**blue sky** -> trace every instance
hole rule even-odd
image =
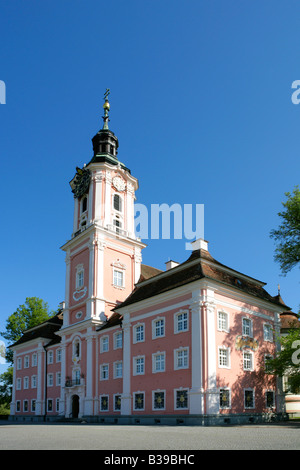
[[[30,296],[41,297],[54,310],[64,298],[65,272],[64,253],[59,249],[72,234],[73,198],[69,185],[77,167],[89,162],[92,156],[92,138],[102,125],[103,93],[110,87],[110,127],[119,138],[119,159],[129,167],[140,183],[136,201],[149,206],[155,203],[205,204],[205,234],[211,254],[219,261],[239,271],[266,282],[269,293],[276,296],[279,282],[283,299],[295,312],[299,305],[299,268],[283,278],[273,258],[275,246],[268,233],[279,224],[278,214],[286,191],[291,191],[299,181],[299,138],[300,106],[291,103],[292,81],[300,79],[300,5],[298,1],[166,0],[110,0],[0,1],[0,79],[6,84],[6,105],[0,105],[1,211],[1,274],[0,331],[4,330],[7,317]],[[182,262],[189,256],[183,240],[147,240],[142,262],[164,269],[169,258]]]

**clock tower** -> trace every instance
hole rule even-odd
[[[108,100],[109,90],[105,94],[103,126],[92,139],[93,149],[93,156],[89,163],[80,168],[76,167],[76,174],[70,182],[71,189],[74,196],[74,209],[73,232],[69,241],[62,246],[62,250],[66,252],[66,283],[64,319],[64,328],[72,327],[79,322],[91,322],[96,325],[105,321],[110,317],[113,308],[130,294],[134,288],[134,284],[139,280],[141,269],[141,251],[145,245],[135,236],[134,223],[134,209],[135,193],[138,188],[138,180],[132,176],[130,171],[118,158],[118,138],[108,127],[110,105]]]

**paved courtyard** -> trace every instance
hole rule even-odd
[[[108,451],[146,450],[145,457],[152,451],[161,451],[226,450],[300,450],[300,423],[292,422],[264,425],[231,426],[225,427],[169,426],[118,426],[81,423],[72,424],[44,423],[30,423],[22,424],[4,421],[0,421],[0,450],[103,450],[109,458],[112,454]]]

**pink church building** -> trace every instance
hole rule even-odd
[[[70,184],[74,197],[74,219],[72,237],[61,247],[66,256],[65,298],[60,312],[42,324],[26,331],[16,343],[10,346],[14,353],[14,373],[10,420],[54,420],[76,418],[105,423],[218,424],[255,422],[264,418],[271,408],[280,418],[285,416],[284,397],[280,380],[264,372],[265,362],[275,354],[280,330],[280,314],[288,309],[278,298],[270,295],[265,289],[265,283],[236,271],[214,259],[204,239],[195,240],[187,260],[180,264],[170,261],[165,272],[142,264],[142,249],[146,247],[135,234],[134,219],[134,204],[138,181],[118,158],[118,139],[108,127],[109,101],[105,97],[103,127],[93,138],[93,158],[82,168],[78,168]]]

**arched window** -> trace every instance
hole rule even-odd
[[[114,194],[113,201],[113,208],[117,211],[121,212],[122,210],[122,201],[121,197],[117,194]]]

